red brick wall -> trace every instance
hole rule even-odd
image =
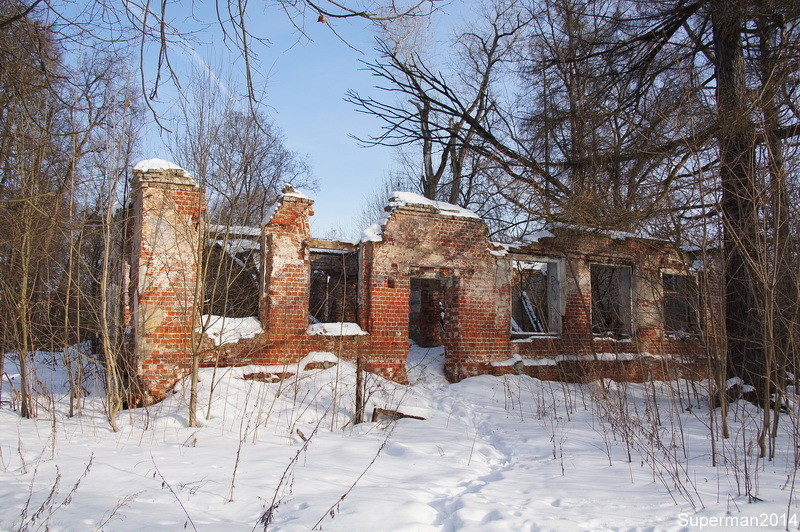
[[[406,382],[405,365],[408,348],[410,281],[415,278],[437,280],[445,307],[443,335],[446,373],[454,380],[485,373],[523,372],[540,377],[578,380],[603,375],[633,380],[674,376],[679,370],[670,359],[687,357],[688,374],[706,364],[696,361],[706,352],[699,340],[666,338],[659,313],[661,309],[660,274],[663,268],[685,269],[687,258],[664,242],[634,238],[620,238],[568,228],[556,229],[555,236],[512,249],[504,257],[492,254],[486,225],[478,218],[440,214],[433,206],[409,204],[395,207],[383,227],[382,240],[360,245],[360,261],[358,322],[367,335],[341,337],[307,335],[310,270],[310,223],[313,201],[292,191],[281,198],[274,214],[263,230],[264,247],[259,316],[265,330],[258,337],[215,348],[207,341],[203,364],[241,365],[252,364],[292,366],[312,351],[329,351],[344,357],[365,356],[367,369],[399,382]],[[157,308],[163,317],[156,328],[143,332],[138,370],[150,393],[157,397],[188,370],[192,319],[196,317],[192,302],[196,263],[162,248],[183,231],[195,238],[202,206],[200,189],[174,179],[161,182],[140,178],[134,201],[134,212],[139,211],[137,257],[131,274],[142,281],[142,286],[132,286],[140,305]],[[511,261],[529,258],[564,259],[566,274],[562,280],[564,304],[561,334],[511,341]],[[631,266],[633,336],[629,339],[594,338],[591,331],[591,298],[590,265],[596,263]],[[554,366],[500,366],[491,364],[507,360],[514,355],[527,359],[554,358],[561,355],[583,358]],[[633,363],[585,361],[596,354],[645,352],[656,356]],[[169,225],[184,228],[160,237],[151,228],[159,216],[172,220]],[[147,323],[140,315],[140,330]]]
[[[367,360],[367,369],[402,382],[405,378],[405,357],[407,353],[407,335],[399,336],[386,329],[384,322],[405,319],[407,330],[408,312],[407,302],[408,284],[400,282],[395,288],[367,292],[359,285],[359,322],[371,335],[338,337],[330,336],[312,336],[307,334],[310,269],[310,246],[309,217],[312,213],[313,200],[290,194],[282,197],[272,218],[264,228],[265,265],[263,269],[263,289],[260,308],[260,319],[265,331],[257,337],[217,348],[205,361],[206,365],[214,363],[216,356],[222,365],[238,365],[251,364],[292,366],[312,351],[328,351],[344,357],[364,356]],[[406,305],[404,314],[384,308],[386,302],[397,298],[399,294],[406,294]],[[370,246],[365,246],[362,252],[362,262],[371,252]],[[385,317],[369,327],[371,315]],[[362,270],[369,274],[372,266],[362,264]]]
[[[556,337],[541,336],[513,342],[514,352],[524,358],[551,358],[559,355],[592,358],[597,354],[622,354],[641,353],[685,359],[705,358],[706,350],[701,337],[679,339],[665,336],[663,325],[663,301],[661,293],[661,272],[664,268],[689,274],[689,258],[666,242],[639,238],[612,238],[604,234],[568,228],[555,229],[555,237],[543,239],[516,251],[512,256],[522,259],[526,253],[532,256],[566,257],[566,279],[562,280],[566,302],[562,334]],[[633,333],[630,339],[618,340],[593,336],[591,330],[591,297],[590,266],[594,263],[630,266],[632,274],[632,317]],[[664,371],[648,369],[653,365],[651,358],[647,365],[622,363],[591,363],[595,369],[603,368],[603,375],[635,380],[648,371],[655,371],[656,375],[665,375]],[[545,366],[528,369],[528,373],[553,376],[560,372],[581,379],[587,372],[577,363],[562,363],[556,368]],[[697,366],[693,363],[691,373],[706,365],[705,360]]]
[[[265,230],[266,265],[261,319],[267,329],[259,338],[224,348],[224,358],[227,363],[294,364],[310,351],[329,351],[349,357],[358,355],[366,357],[370,370],[400,382],[406,382],[405,365],[408,349],[409,303],[411,278],[436,279],[441,281],[445,294],[445,323],[443,336],[448,371],[455,380],[473,374],[482,363],[510,356],[509,332],[510,328],[507,282],[498,278],[495,258],[488,252],[487,228],[480,219],[440,215],[422,206],[408,206],[395,209],[384,227],[382,242],[365,242],[361,249],[361,275],[359,281],[359,323],[369,336],[341,337],[308,336],[305,332],[308,321],[308,216],[312,203],[285,197]]]
[[[411,205],[395,209],[384,228],[383,241],[374,243],[371,277],[364,281],[372,296],[370,332],[379,331],[380,337],[392,342],[392,360],[398,373],[404,373],[408,322],[408,291],[410,277],[439,279],[443,282],[445,314],[444,325],[445,367],[451,378],[459,379],[470,374],[471,368],[483,361],[509,356],[510,309],[503,279],[498,279],[495,258],[488,250],[487,228],[480,219],[439,215],[424,206]],[[396,289],[386,287],[392,279]],[[390,319],[382,319],[383,313],[389,313]],[[380,295],[379,304],[375,302],[376,293]]]

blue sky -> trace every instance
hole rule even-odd
[[[376,80],[364,71],[359,59],[370,61],[377,57],[374,48],[375,31],[369,22],[357,19],[331,20],[335,30],[348,42],[344,42],[324,24],[318,23],[310,15],[303,28],[310,40],[302,37],[289,21],[285,13],[274,7],[266,7],[262,21],[255,15],[250,25],[253,33],[270,38],[271,46],[256,49],[265,98],[262,102],[276,123],[284,132],[288,149],[308,155],[320,189],[307,192],[315,200],[312,230],[314,236],[325,237],[334,229],[344,230],[349,238],[356,236],[360,230],[352,220],[360,213],[366,197],[378,189],[395,164],[394,149],[381,147],[362,148],[350,135],[366,136],[379,131],[380,123],[375,118],[356,112],[353,106],[344,101],[345,92],[352,88],[363,94],[379,92],[372,88]],[[191,45],[196,53],[210,63],[219,62],[219,57],[225,53],[219,35],[205,31],[198,37],[204,41]],[[459,12],[459,3],[453,2],[428,25],[428,29],[436,27],[438,32],[462,18]],[[149,138],[144,156],[170,158],[157,139]],[[187,64],[196,60],[186,54],[180,60]],[[208,20],[213,20],[214,14],[204,16]],[[166,95],[165,104],[170,104]]]
[[[321,189],[311,194],[316,200],[312,231],[318,237],[339,225],[348,228],[354,215],[358,214],[366,196],[379,186],[393,165],[393,150],[383,147],[361,148],[351,134],[367,136],[378,131],[380,123],[375,119],[359,113],[343,99],[346,91],[352,88],[363,92],[370,91],[374,82],[358,60],[375,58],[372,33],[363,22],[343,24],[349,44],[361,50],[363,54],[352,49],[339,40],[324,24],[315,24],[307,29],[314,42],[302,42],[287,50],[277,52],[267,88],[269,104],[276,122],[285,131],[288,146],[295,151],[308,154]]]

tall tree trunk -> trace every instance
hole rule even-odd
[[[758,224],[755,179],[754,129],[748,104],[744,60],[741,44],[744,16],[743,1],[712,0],[710,4],[716,60],[718,135],[724,228],[726,325],[729,367],[733,374],[758,387],[765,386],[762,336],[757,283],[753,265],[759,263],[757,242]]]
[[[771,213],[770,222],[774,240],[772,253],[775,300],[775,349],[779,364],[786,369],[798,358],[793,333],[797,325],[799,295],[797,271],[794,267],[795,252],[793,248],[790,228],[789,199],[787,188],[787,176],[780,136],[778,89],[786,80],[785,68],[779,56],[783,26],[782,17],[770,17],[766,13],[758,20],[759,46],[761,69],[761,103],[767,147],[766,153],[769,176]]]
[[[114,432],[118,432],[119,428],[116,419],[123,406],[123,397],[122,374],[119,364],[119,350],[112,340],[109,316],[112,307],[109,303],[109,296],[111,277],[111,249],[114,244],[112,233],[113,215],[113,193],[109,193],[108,203],[105,207],[103,222],[103,255],[100,285],[100,306],[99,310],[100,324],[100,334],[106,371],[106,400],[107,416],[110,426]]]
[[[30,222],[31,210],[26,202],[23,208],[23,230],[20,254],[20,289],[19,312],[17,329],[18,333],[17,352],[20,377],[20,389],[21,415],[25,418],[35,417],[35,413],[30,395],[30,390],[28,366],[28,357],[31,353],[32,348],[31,341],[31,317],[30,304],[32,299],[30,277],[31,272],[32,236],[32,226]]]

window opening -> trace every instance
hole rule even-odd
[[[696,279],[692,275],[669,274],[662,274],[663,286],[664,316],[664,329],[667,334],[696,334],[698,330],[697,308],[698,298]]]
[[[559,265],[558,261],[532,260],[530,261],[513,261],[511,329],[512,336],[522,337],[539,334],[559,334],[561,327],[561,298]]]
[[[260,243],[255,239],[239,238],[217,233],[214,238],[210,238],[204,252],[205,262],[203,270],[204,296],[203,313],[228,317],[238,318],[258,315],[259,301],[259,273],[261,261]]]
[[[309,323],[357,322],[358,252],[318,251],[312,250],[310,257]]]
[[[617,338],[627,338],[631,336],[631,268],[627,266],[620,266],[591,264],[592,333],[599,336],[607,336]]]

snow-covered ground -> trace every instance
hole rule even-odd
[[[775,461],[758,460],[755,430],[760,411],[741,401],[731,405],[729,440],[715,440],[717,467],[712,467],[712,440],[707,426],[712,420],[702,383],[675,382],[640,385],[597,382],[585,385],[544,382],[522,376],[476,377],[451,385],[444,379],[441,349],[412,348],[408,360],[410,387],[367,376],[368,419],[374,407],[393,409],[424,418],[351,424],[355,392],[355,366],[345,361],[327,369],[307,370],[276,384],[241,379],[255,367],[201,371],[201,428],[186,428],[188,389],[180,385],[162,404],[119,414],[120,433],[112,432],[104,418],[101,394],[94,391],[87,399],[81,416],[67,417],[66,377],[56,355],[38,354],[36,367],[41,391],[37,420],[24,420],[5,402],[0,410],[0,530],[307,530],[314,529],[359,531],[394,530],[718,530],[797,529],[800,513],[794,488],[798,455],[796,423],[797,399],[792,397],[794,413],[781,415]],[[2,401],[12,400],[13,358],[6,359]]]

